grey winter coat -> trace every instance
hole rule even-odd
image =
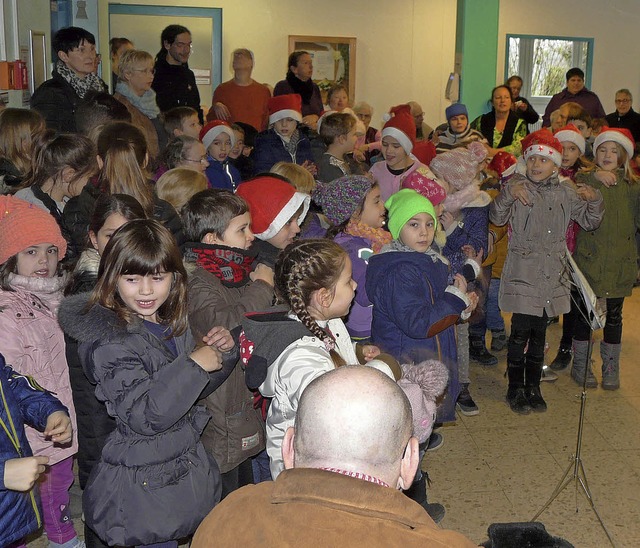
[[[86,522],[108,545],[130,546],[156,543],[189,536],[220,499],[220,478],[216,462],[207,455],[200,441],[200,435],[209,418],[204,408],[192,406],[209,382],[209,375],[187,356],[195,345],[189,332],[175,338],[179,357],[174,357],[164,342],[149,332],[141,321],[124,324],[113,311],[98,305],[85,312],[88,294],[81,294],[65,299],[59,309],[59,322],[68,335],[78,340],[78,352],[87,377],[96,384],[96,396],[106,404],[107,410],[116,420],[116,429],[107,440],[100,460],[93,469],[83,495],[83,509]]]
[[[545,311],[550,318],[568,312],[570,308],[570,286],[566,266],[566,231],[570,220],[574,220],[585,230],[592,230],[598,227],[604,215],[603,199],[599,192],[596,200],[589,202],[580,198],[571,183],[559,180],[556,174],[539,183],[534,183],[522,174],[515,174],[490,205],[490,221],[499,226],[510,223],[512,229],[507,256],[501,280],[499,302],[501,310],[541,317]],[[510,189],[521,182],[529,193],[532,205],[526,206],[514,197]]]

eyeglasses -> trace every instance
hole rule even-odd
[[[627,98],[625,99],[617,99],[616,98],[615,103],[619,103],[624,104],[632,102],[630,101],[632,100]]]
[[[155,68],[147,69],[149,68],[145,69],[132,69],[134,72],[138,72],[146,74],[155,75]]]
[[[181,158],[185,161],[196,163],[208,163],[208,161],[207,156],[204,156],[199,159],[193,159],[185,157],[183,157]]]

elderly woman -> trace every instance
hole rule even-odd
[[[489,156],[493,156],[499,151],[504,151],[520,157],[522,150],[521,141],[527,134],[527,125],[526,121],[518,117],[512,109],[512,97],[510,88],[505,85],[499,85],[492,90],[492,109],[489,113],[481,115],[471,123],[471,128],[481,132],[489,144],[487,148]]]
[[[147,140],[149,156],[153,162],[158,158],[160,148],[166,143],[166,134],[160,118],[160,111],[156,101],[156,93],[151,88],[154,76],[154,59],[148,52],[137,50],[128,50],[121,56],[119,64],[119,77],[114,97],[126,106],[132,117],[132,123],[143,131]]]
[[[95,73],[96,59],[95,36],[83,28],[75,27],[68,27],[59,30],[53,38],[52,45],[58,59],[54,67],[51,78],[40,85],[31,98],[31,108],[39,112],[45,120],[47,127],[61,132],[76,133],[75,111],[88,92],[92,90],[97,91],[107,91],[107,86]]]
[[[347,87],[341,84],[336,84],[327,92],[327,102],[329,109],[338,112],[342,112],[344,109],[349,107],[349,99]]]
[[[291,94],[299,94],[302,99],[302,124],[315,130],[317,121],[324,109],[319,88],[312,80],[313,68],[312,58],[307,51],[296,51],[290,54],[288,61],[288,71],[285,79],[276,84],[273,94],[274,96]]]

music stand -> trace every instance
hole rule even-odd
[[[587,371],[590,366],[593,344],[592,335],[595,330],[603,328],[605,323],[606,314],[599,305],[597,298],[586,279],[577,266],[570,253],[566,252],[568,277],[567,282],[577,290],[586,306],[586,311],[577,303],[572,290],[571,298],[582,316],[587,322],[590,328],[587,350],[587,358],[582,390],[578,432],[575,451],[569,464],[550,497],[544,505],[531,520],[533,522],[544,512],[565,488],[573,482],[575,486],[576,496],[576,513],[578,512],[577,499],[577,494],[579,487],[587,499],[593,512],[596,516],[611,545],[615,547],[614,542],[595,506],[591,492],[589,488],[581,456],[582,440],[586,406],[587,386]]]

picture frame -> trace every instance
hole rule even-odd
[[[39,31],[29,30],[29,57],[30,65],[29,76],[30,92],[33,94],[42,83],[48,79],[48,65],[46,49],[46,33]]]
[[[347,87],[350,103],[354,104],[355,97],[356,53],[356,37],[348,37],[311,36],[295,35],[289,35],[289,54],[295,51],[303,50],[309,52],[313,60],[313,82],[317,84],[321,92],[323,103],[327,104],[327,93],[331,87],[337,84],[343,84]]]

